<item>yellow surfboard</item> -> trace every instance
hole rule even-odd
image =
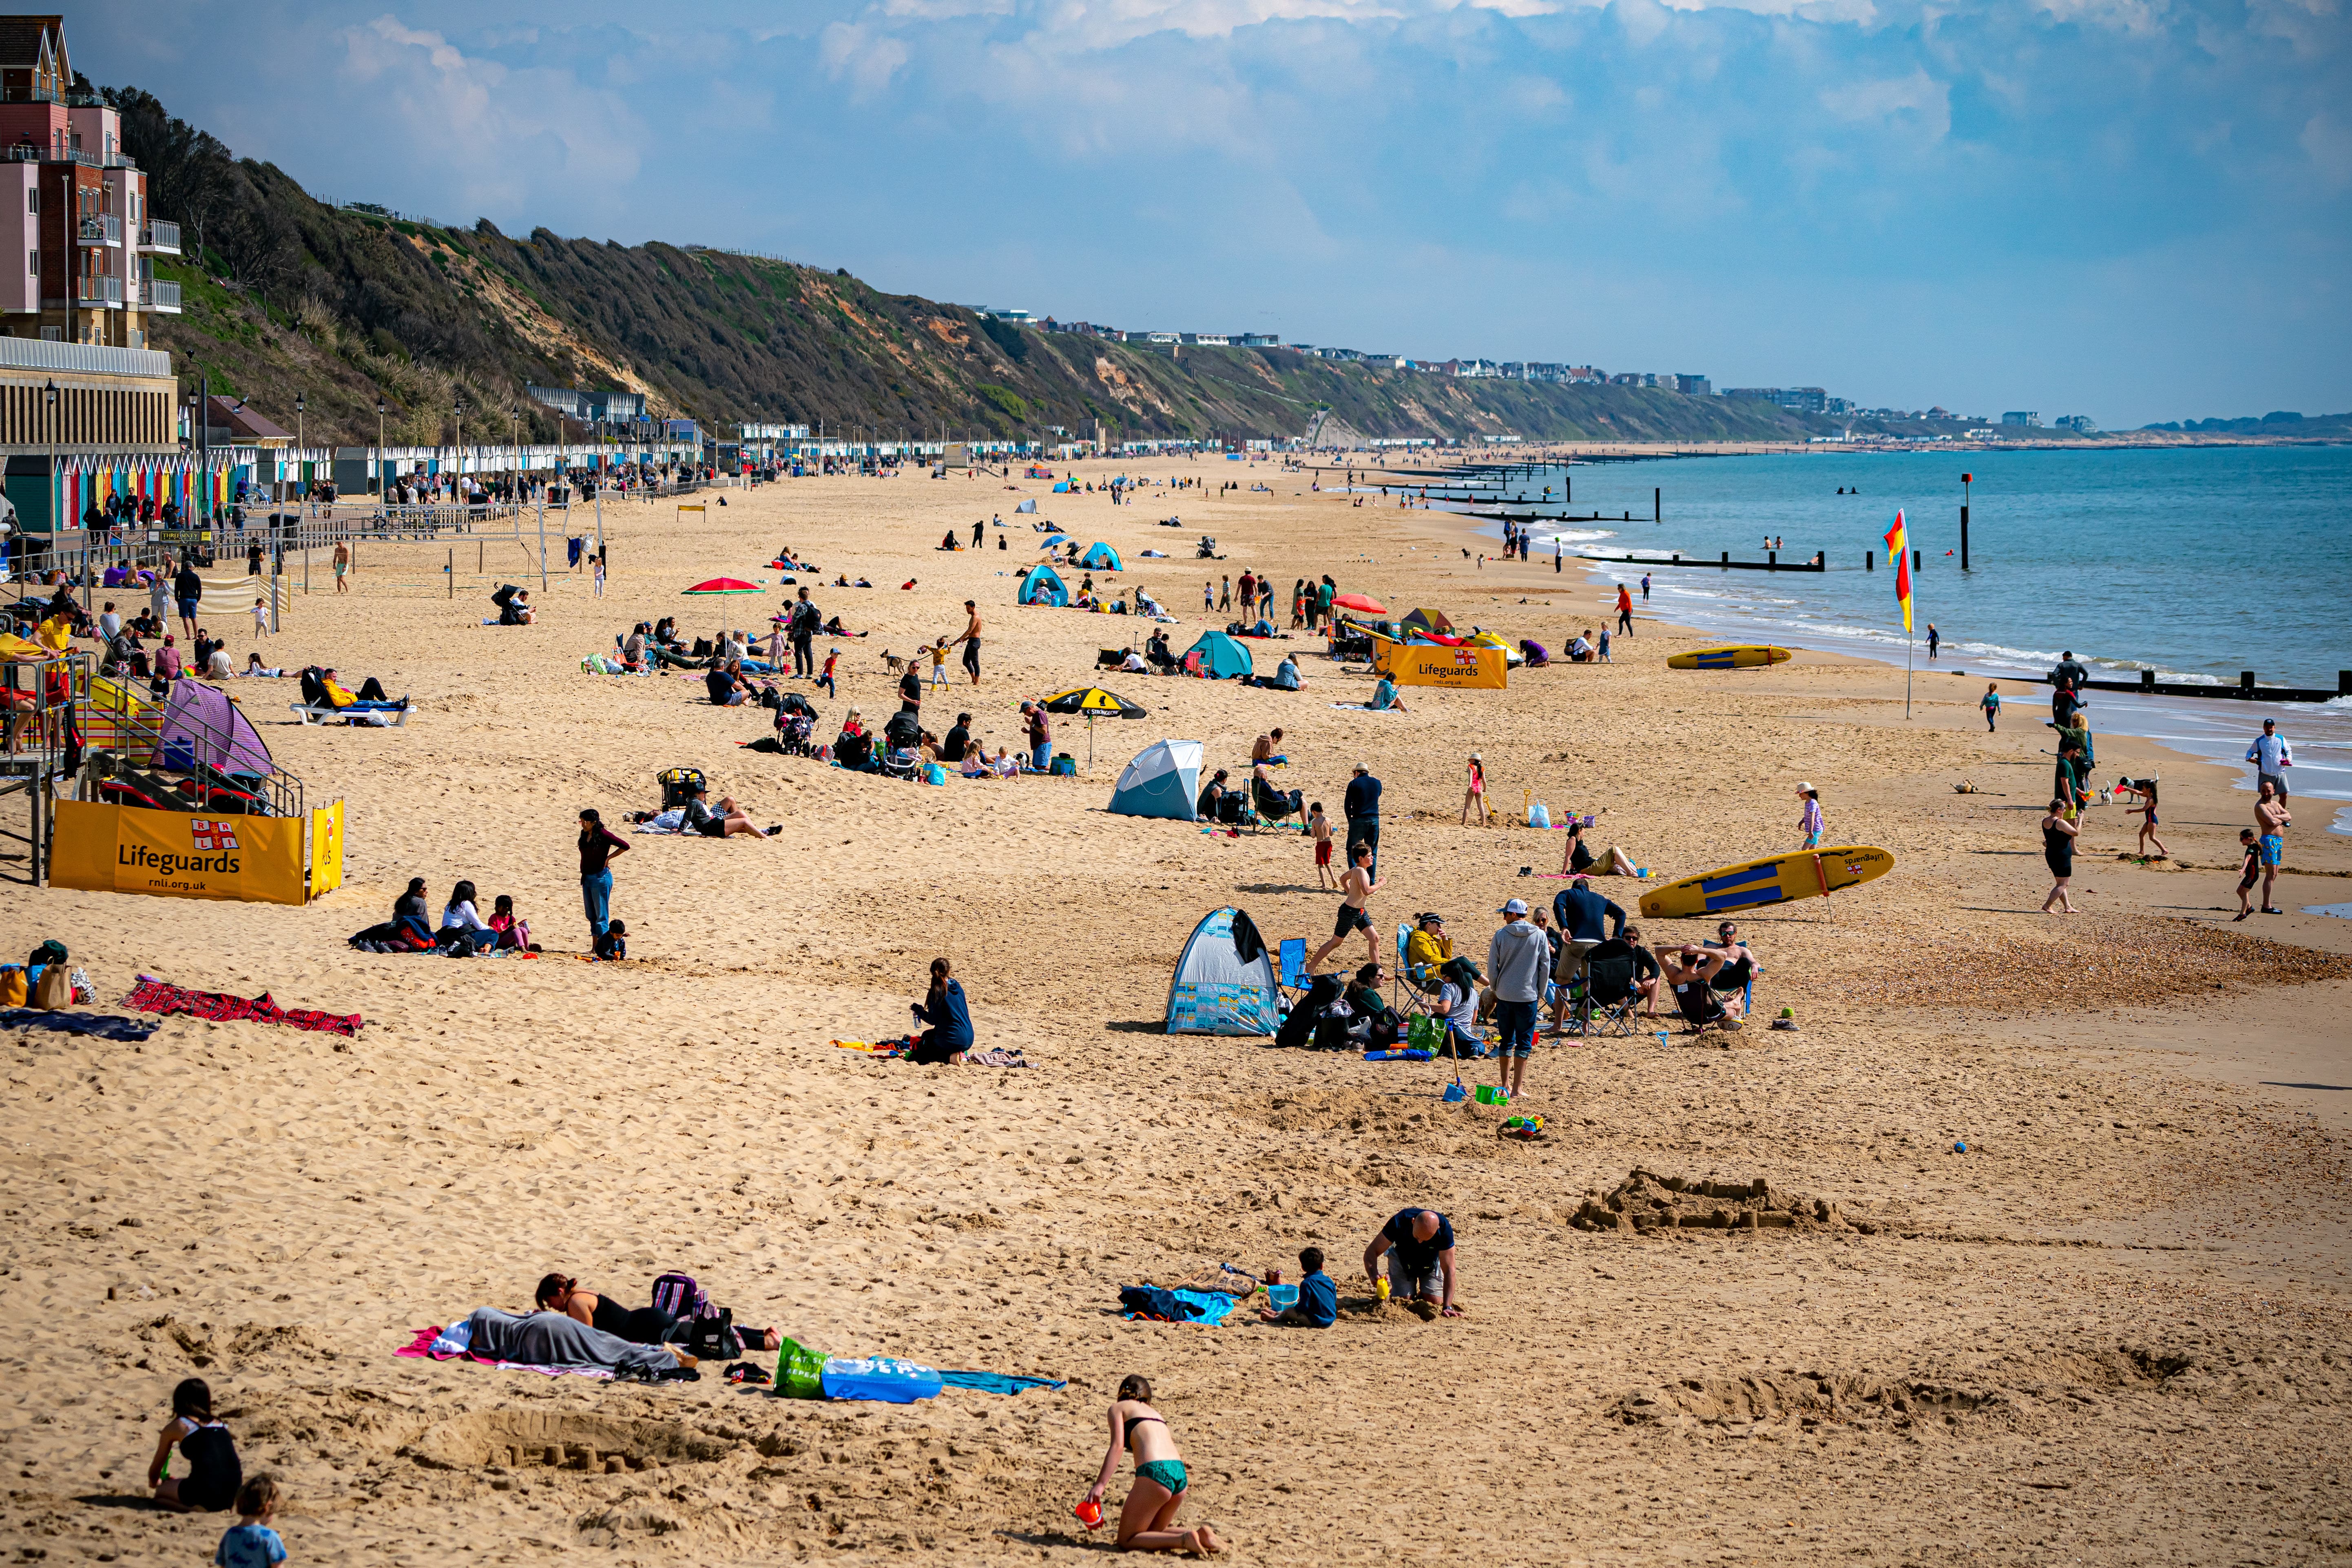
[[[1790,649],[1769,645],[1743,645],[1698,649],[1673,655],[1667,661],[1668,668],[1678,669],[1711,669],[1766,667],[1788,661],[1793,657]]]
[[[1639,910],[1645,918],[1686,918],[1724,913],[1825,895],[1874,880],[1894,868],[1893,853],[1876,847],[1849,846],[1802,851],[1729,866],[1658,887],[1642,895]]]

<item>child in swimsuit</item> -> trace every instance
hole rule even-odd
[[[1187,1474],[1164,1419],[1150,1405],[1150,1384],[1139,1374],[1124,1377],[1108,1413],[1110,1440],[1099,1474],[1085,1500],[1097,1504],[1116,1472],[1122,1451],[1135,1455],[1135,1479],[1120,1513],[1115,1543],[1120,1550],[1189,1551],[1203,1556],[1222,1551],[1222,1544],[1207,1525],[1181,1531],[1172,1524],[1188,1489]]]
[[[2261,879],[2263,868],[2263,853],[2252,828],[2241,830],[2240,842],[2243,858],[2241,880],[2237,888],[2241,907],[2233,921],[2242,921],[2249,918],[2253,911],[2250,895]]]
[[[243,1480],[241,1464],[229,1433],[212,1415],[212,1396],[204,1379],[189,1378],[177,1384],[173,1394],[173,1417],[162,1431],[147,1479],[159,1503],[182,1511],[225,1511],[236,1501]],[[169,1475],[171,1448],[176,1442],[190,1468],[185,1476]]]

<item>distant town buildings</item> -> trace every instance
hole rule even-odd
[[[526,393],[534,401],[582,425],[633,425],[647,419],[647,399],[643,392],[549,387],[526,384]]]
[[[2068,429],[2080,434],[2095,433],[2099,427],[2087,416],[2077,415],[2059,416],[2053,423],[2057,427]]]
[[[2001,416],[2000,424],[2005,426],[2040,427],[2042,422],[2038,413],[2032,411],[2008,411]]]
[[[1743,398],[1769,402],[1794,412],[1822,414],[1828,413],[1829,397],[1824,389],[1818,387],[1788,387],[1784,388],[1729,388],[1722,395],[1730,398]]]

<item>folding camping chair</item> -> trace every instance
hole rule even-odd
[[[1588,965],[1582,993],[1576,1005],[1574,1032],[1589,1037],[1609,1035],[1630,1036],[1635,1032],[1634,1012],[1643,998],[1634,984],[1637,968],[1632,957],[1610,959]]]
[[[1262,822],[1278,824],[1285,818],[1303,812],[1303,792],[1293,791],[1286,794],[1275,791],[1253,775],[1251,795],[1255,807]]]

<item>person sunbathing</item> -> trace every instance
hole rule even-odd
[[[656,1307],[625,1309],[608,1296],[580,1288],[576,1279],[551,1271],[539,1284],[535,1298],[539,1310],[556,1312],[635,1344],[665,1344],[679,1321]],[[781,1342],[779,1328],[753,1331],[738,1326],[747,1349],[777,1350]]]
[[[286,672],[282,668],[264,668],[259,653],[249,653],[247,667],[239,674],[247,678],[282,678]]]
[[[838,637],[861,637],[868,636],[868,632],[853,632],[844,626],[839,615],[835,613],[825,623],[822,630],[822,635]]]
[[[321,669],[320,676],[321,687],[331,705],[339,710],[351,708],[356,705],[405,709],[409,703],[407,696],[396,701],[389,700],[380,681],[374,677],[367,678],[355,694],[339,682],[337,670],[332,666]]]
[[[689,786],[682,831],[716,838],[736,836],[766,837],[774,829],[763,831],[751,823],[730,797],[722,797],[715,808],[705,803],[706,786],[696,784]]]

